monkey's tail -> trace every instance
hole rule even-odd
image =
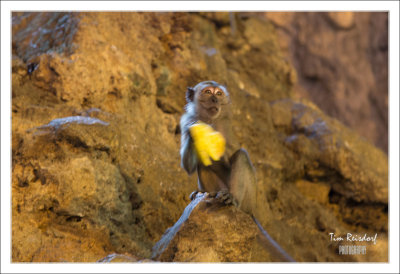
[[[297,262],[281,247],[280,247],[278,243],[267,233],[262,226],[254,216],[252,216],[253,219],[256,224],[263,235],[265,237],[266,241],[267,248],[277,256],[279,260],[287,262]]]

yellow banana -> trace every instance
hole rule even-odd
[[[193,139],[196,152],[198,157],[205,166],[208,166],[212,164],[211,159],[215,161],[219,160],[223,155],[225,150],[225,146],[226,142],[223,136],[220,132],[215,131],[211,126],[202,122],[198,122],[190,127],[190,132]]]

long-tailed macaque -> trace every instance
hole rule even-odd
[[[255,170],[245,149],[235,147],[230,130],[229,108],[231,103],[229,93],[225,87],[213,81],[205,81],[198,84],[193,88],[188,88],[186,94],[187,105],[185,107],[186,112],[182,117],[180,122],[181,132],[181,164],[188,174],[193,174],[196,170],[198,174],[198,190],[191,194],[191,199],[195,198],[197,192],[206,192],[226,203],[233,203],[245,212],[251,215],[260,230],[261,240],[265,247],[280,261],[294,261],[268,234],[254,216],[256,208],[256,183]],[[209,140],[203,140],[203,144],[211,146],[214,139],[220,142],[222,137],[223,145],[227,144],[221,155],[214,151],[210,157],[205,152],[205,156],[200,153],[195,145],[195,141],[192,135],[192,128],[199,124],[208,127],[207,131],[213,131],[208,135],[202,136],[202,138],[209,138]]]
[[[246,150],[242,148],[235,150],[234,146],[231,141],[230,127],[229,122],[229,113],[230,97],[227,89],[223,86],[213,81],[206,81],[198,84],[193,88],[188,88],[186,95],[187,103],[186,108],[186,113],[182,116],[180,125],[182,134],[181,139],[181,166],[190,174],[197,170],[198,176],[198,191],[203,192],[207,192],[214,196],[221,199],[227,203],[234,202],[239,208],[248,213],[252,214],[255,208],[256,196],[256,181],[254,168]],[[225,152],[220,159],[216,161],[212,160],[211,165],[205,165],[199,158],[198,153],[196,153],[193,139],[190,132],[190,127],[200,122],[210,125],[215,131],[221,133],[226,141],[226,148]],[[191,194],[192,199],[197,191]]]

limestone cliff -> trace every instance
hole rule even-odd
[[[12,262],[42,262],[149,261],[153,248],[168,228],[173,226],[190,203],[189,195],[196,187],[196,176],[189,177],[180,166],[179,150],[180,140],[179,119],[183,112],[186,88],[204,80],[215,80],[226,85],[231,94],[234,106],[232,128],[241,146],[247,149],[257,171],[258,207],[256,216],[274,239],[298,261],[387,261],[388,201],[388,174],[387,155],[308,101],[296,98],[297,73],[281,48],[276,28],[262,14],[246,13],[96,13],[12,13]],[[256,227],[248,216],[232,207],[225,207],[213,212],[203,206],[195,210],[162,261],[274,261],[272,257],[255,244],[241,253],[244,241],[255,239]],[[337,246],[329,240],[329,232],[340,234],[348,232],[379,234],[377,245],[368,246],[368,256],[337,256]],[[195,241],[197,232],[211,241]],[[204,254],[203,245],[208,245],[209,254]],[[231,237],[220,235],[223,228]],[[208,227],[215,223],[214,231]],[[212,242],[214,236],[222,237]],[[190,234],[194,238],[190,246]]]

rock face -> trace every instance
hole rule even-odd
[[[180,167],[179,149],[180,139],[179,119],[184,110],[186,87],[211,79],[226,85],[233,99],[232,130],[240,145],[247,149],[257,171],[257,210],[254,214],[266,231],[297,261],[387,261],[388,201],[388,175],[387,156],[336,120],[329,117],[308,101],[295,99],[294,89],[298,75],[281,50],[275,27],[258,14],[198,13],[13,13],[12,98],[12,262],[19,262],[110,262],[114,261],[145,262],[152,258],[163,261],[278,261],[257,242],[260,232],[251,217],[231,206],[221,207],[209,199],[199,200],[197,206],[190,203],[189,194],[197,188],[196,176],[189,177]],[[348,232],[378,234],[377,245],[368,245],[367,255],[351,256],[338,255],[338,244],[330,240],[330,232],[340,236]],[[180,221],[180,225],[156,256],[153,248],[169,227],[179,220],[189,203],[193,212]],[[340,28],[350,32],[358,23],[357,14],[352,18],[333,18],[328,20],[342,20]]]
[[[232,206],[227,207],[217,203],[215,199],[208,198],[203,195],[192,202],[185,210],[182,216],[174,226],[168,229],[160,241],[154,246],[152,257],[160,261],[191,262],[248,262],[252,261],[252,256],[259,254],[253,251],[259,243],[257,240],[258,229],[251,217]]]
[[[294,89],[296,94],[311,100],[329,115],[336,118],[354,130],[387,153],[388,147],[388,12],[361,13],[349,12],[303,13],[271,13],[264,14],[268,20],[276,26],[280,39],[280,44],[298,72],[298,82]]]

